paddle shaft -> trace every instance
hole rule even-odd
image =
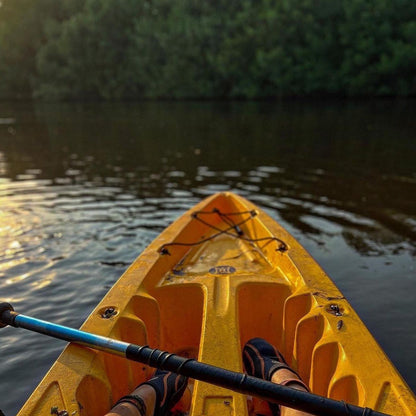
[[[121,356],[131,360],[146,364],[152,367],[170,371],[244,394],[258,397],[288,407],[321,416],[386,416],[385,414],[367,408],[363,408],[291,388],[283,386],[243,374],[199,362],[192,359],[187,359],[180,356],[146,346],[140,346],[85,332],[16,313],[10,305],[4,303],[0,305],[0,326],[9,325],[26,329],[70,342],[74,342],[85,346]]]

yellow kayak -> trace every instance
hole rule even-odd
[[[201,202],[166,229],[133,263],[98,305],[83,325],[82,330],[140,345],[147,345],[227,369],[242,372],[242,348],[249,339],[260,336],[275,345],[308,385],[313,393],[394,415],[416,415],[416,398],[347,301],[326,274],[290,234],[252,203],[232,193],[218,193]],[[18,416],[61,414],[65,411],[71,416],[103,416],[120,397],[129,393],[140,383],[149,378],[154,370],[142,364],[73,344],[69,344],[20,411]],[[192,416],[250,415],[252,398],[195,380],[191,385],[192,395],[188,412]]]

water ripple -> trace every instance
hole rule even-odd
[[[403,296],[416,290],[415,258],[416,254],[416,176],[413,157],[414,130],[392,131],[381,116],[372,124],[383,126],[359,153],[349,142],[355,138],[334,127],[334,111],[332,107],[328,130],[317,134],[299,112],[280,108],[274,113],[245,113],[245,118],[202,104],[206,110],[180,112],[174,104],[166,103],[166,109],[155,104],[121,107],[113,106],[110,115],[106,109],[79,111],[70,106],[57,114],[50,108],[35,115],[19,110],[12,114],[16,135],[0,132],[0,298],[12,302],[19,311],[78,328],[105,293],[135,258],[165,227],[204,197],[220,191],[235,191],[256,203],[291,232],[324,267],[349,299],[412,386],[416,388],[416,361],[412,347],[416,342],[413,325],[416,318],[412,296]],[[32,334],[22,335],[10,327],[1,331],[0,353],[2,357],[0,391],[4,391],[13,381],[13,394],[1,405],[6,414],[14,414],[61,350],[62,343]],[[344,108],[338,115],[341,127],[347,125]],[[386,303],[390,305],[388,314],[379,317]],[[32,121],[20,126],[18,120],[25,117]],[[207,112],[215,123],[206,126]],[[366,113],[368,118],[376,117],[373,109]],[[316,114],[317,108],[309,108],[309,112]],[[160,112],[165,123],[160,126]],[[150,108],[157,107],[157,116]]]

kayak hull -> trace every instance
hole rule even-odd
[[[230,370],[243,372],[241,353],[245,342],[254,337],[263,337],[277,347],[314,393],[390,414],[416,415],[416,398],[347,301],[326,274],[290,234],[252,203],[232,193],[220,193],[207,198],[182,216],[164,231],[133,263],[97,306],[80,329],[86,331],[140,345],[148,345]],[[69,415],[99,416],[105,414],[119,398],[150,377],[153,370],[145,365],[73,344],[69,344],[21,410],[19,416],[50,414],[51,409],[66,410]],[[190,405],[189,415],[249,415],[254,402],[243,395],[201,382],[191,383],[192,399],[186,396],[181,405]]]

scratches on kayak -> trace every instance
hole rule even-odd
[[[320,297],[329,301],[336,300],[341,300],[345,299],[345,297],[341,295],[337,296],[328,296],[326,293],[317,291],[312,293],[314,294],[312,295]]]

